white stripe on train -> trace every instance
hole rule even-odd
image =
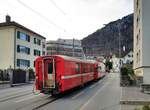
[[[95,73],[93,72],[91,73],[85,73],[79,74],[69,75],[61,76],[61,79],[66,79],[78,77],[83,76],[90,75],[91,76]]]

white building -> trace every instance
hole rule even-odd
[[[143,83],[146,83],[150,84],[150,44],[150,12],[150,0],[134,0],[134,70],[136,75],[139,76],[143,76]]]
[[[113,71],[115,72],[119,72],[120,70],[120,58],[117,58],[114,54],[111,59],[111,60],[113,64]]]
[[[129,64],[133,63],[133,52],[131,51],[127,54],[121,59],[123,64]]]
[[[30,68],[34,69],[34,61],[36,57],[41,55],[45,55],[46,51],[45,44],[45,37],[42,36],[27,28],[11,20],[10,16],[6,16],[6,22],[0,23],[0,69],[14,68],[18,68],[25,69]]]
[[[64,55],[80,58],[84,58],[84,54],[83,49],[81,46],[81,42],[80,40],[72,39],[59,39],[56,41],[50,41],[52,40],[46,42],[47,48],[46,46],[47,50],[47,54],[50,55],[57,55],[55,54],[60,55]]]

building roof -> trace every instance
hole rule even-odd
[[[16,22],[12,21],[8,22],[4,22],[0,23],[0,27],[14,26],[22,29],[30,32],[44,39],[46,39],[46,38],[39,34],[24,26]]]

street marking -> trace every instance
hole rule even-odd
[[[33,96],[27,97],[23,99],[15,101],[17,103],[25,101],[31,99],[38,96],[34,95]]]
[[[84,91],[81,92],[72,97],[71,99],[75,99],[82,95],[84,92]]]

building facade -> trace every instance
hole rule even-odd
[[[1,37],[0,44],[0,52],[1,50],[0,59],[0,69],[14,68],[14,69],[18,68],[23,69],[31,68],[34,69],[34,61],[37,56],[45,55],[46,51],[46,49],[45,45],[46,41],[45,37],[42,36],[23,26],[13,21],[10,20],[12,19],[8,16],[6,16],[6,22],[0,23],[0,39]]]
[[[134,70],[136,75],[139,76],[143,77],[143,83],[147,83],[150,84],[150,52],[149,48],[150,36],[150,21],[149,23],[150,17],[150,12],[149,14],[150,6],[150,0],[134,0],[134,66],[133,64]]]
[[[123,64],[132,64],[133,62],[133,51],[131,51],[127,54],[121,59]]]
[[[80,40],[70,39],[59,39],[55,41],[47,41],[46,46],[47,44],[47,55],[57,55],[55,54],[59,55],[63,55],[75,57],[79,58],[83,58],[84,57],[84,53],[82,48],[81,46],[81,42]]]

